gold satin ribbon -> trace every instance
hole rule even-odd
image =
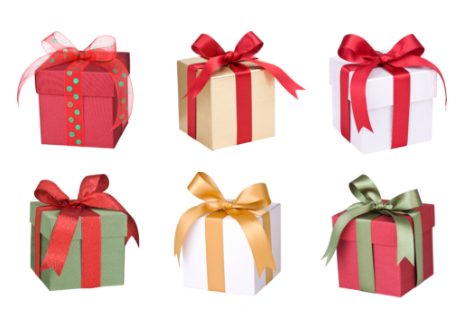
[[[191,225],[200,217],[209,214],[205,219],[208,290],[225,292],[223,240],[223,230],[222,225],[224,217],[231,216],[238,222],[245,234],[253,255],[259,278],[266,268],[267,285],[272,279],[276,267],[271,247],[271,232],[270,215],[268,211],[262,210],[271,204],[267,186],[262,183],[252,185],[241,192],[237,199],[231,202],[226,201],[216,184],[210,176],[203,172],[199,172],[187,188],[191,193],[205,202],[197,206],[191,208],[182,215],[177,226],[175,237],[174,252],[180,263],[180,256],[184,238]],[[260,222],[256,216],[262,216],[263,226]]]

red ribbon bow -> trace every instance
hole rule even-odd
[[[343,66],[341,72],[341,131],[343,136],[350,141],[350,128],[348,95],[349,89],[349,72],[354,71],[350,87],[352,109],[358,133],[364,127],[373,132],[368,113],[366,98],[366,84],[369,75],[374,68],[381,66],[393,75],[394,83],[393,141],[392,148],[407,146],[409,121],[410,97],[410,74],[404,67],[423,66],[433,69],[439,74],[443,82],[446,96],[446,88],[444,79],[439,69],[432,63],[421,57],[425,50],[415,36],[411,34],[402,39],[386,54],[376,51],[361,37],[354,35],[345,35],[338,51],[338,56],[345,60],[356,64]]]
[[[128,217],[128,231],[125,243],[132,237],[139,243],[139,236],[137,226],[133,218],[115,198],[104,192],[109,187],[109,178],[105,175],[86,176],[80,187],[78,200],[71,200],[53,181],[45,180],[40,182],[34,193],[35,197],[40,201],[49,205],[37,207],[35,219],[35,273],[40,278],[40,272],[51,267],[60,276],[63,269],[79,218],[81,218],[82,233],[82,288],[90,288],[99,287],[101,283],[101,221],[100,216],[89,208],[96,208],[107,209],[124,212]],[[40,245],[41,239],[40,229],[41,225],[41,215],[43,211],[60,209],[60,211],[52,233],[49,245],[42,266],[40,265],[41,251]]]
[[[121,125],[124,129],[131,115],[133,104],[133,92],[131,80],[128,72],[124,64],[117,57],[116,39],[111,36],[101,36],[97,38],[83,51],[79,51],[65,36],[58,32],[54,32],[41,42],[43,49],[48,53],[35,61],[25,71],[22,76],[18,87],[17,96],[18,104],[21,90],[26,81],[32,76],[42,70],[58,65],[70,62],[80,64],[69,69],[80,75],[86,66],[91,62],[106,69],[113,79],[116,89],[118,101],[118,111],[113,129]],[[83,104],[81,93],[77,93],[75,89],[81,89],[81,84],[79,81],[77,84],[71,83],[71,88],[74,88],[73,93],[67,91],[67,86],[64,92],[66,96],[72,96],[76,93],[77,97],[70,99],[75,110],[78,103]],[[77,80],[75,75],[71,77],[71,82]],[[72,118],[78,118],[84,114],[81,114]]]
[[[196,139],[196,98],[203,89],[215,71],[221,66],[228,65],[235,74],[236,78],[236,87],[238,138],[238,145],[252,140],[252,101],[251,78],[250,69],[243,62],[251,62],[269,71],[291,95],[297,98],[296,90],[305,90],[295,82],[281,69],[275,65],[257,60],[254,56],[263,47],[263,43],[252,31],[243,36],[237,45],[234,51],[225,52],[221,46],[209,35],[203,34],[196,40],[192,46],[192,50],[197,54],[204,58],[209,59],[206,63],[190,65],[188,69],[188,92],[184,98],[188,97],[188,135]],[[196,73],[198,69],[202,69],[201,73],[196,78]]]

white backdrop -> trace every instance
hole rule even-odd
[[[4,2],[0,22],[2,33],[0,90],[2,103],[0,192],[1,196],[0,273],[0,311],[5,323],[32,321],[39,323],[148,323],[152,322],[169,323],[278,323],[307,321],[343,323],[456,322],[464,317],[469,301],[469,232],[471,224],[469,213],[469,124],[471,113],[469,96],[471,85],[465,56],[471,51],[469,13],[464,1],[263,1],[96,1],[62,2],[41,0]],[[376,49],[390,48],[405,35],[414,33],[426,49],[424,57],[436,64],[444,74],[449,92],[448,111],[444,106],[444,92],[439,83],[439,95],[435,102],[433,141],[424,144],[363,156],[332,128],[328,58],[336,53],[343,36],[349,32],[362,36]],[[173,236],[179,218],[185,210],[200,202],[185,189],[197,171],[205,171],[214,178],[226,197],[234,197],[247,186],[259,182],[267,183],[273,201],[282,203],[282,254],[283,272],[255,298],[228,295],[182,288],[182,273],[173,254]],[[136,95],[133,115],[129,127],[115,150],[40,145],[38,99],[32,79],[23,89],[20,108],[16,102],[16,91],[21,74],[31,62],[43,54],[40,41],[55,30],[63,32],[78,48],[85,48],[96,36],[109,34],[116,37],[119,51],[131,51],[131,74]],[[29,265],[30,243],[29,206],[36,185],[43,179],[55,181],[72,199],[76,197],[83,176],[106,172],[111,182],[108,192],[117,198],[136,219],[141,234],[141,249],[131,241],[126,250],[126,284],[119,287],[51,292],[36,278]],[[212,152],[179,131],[176,60],[194,56],[190,46],[201,33],[211,34],[227,51],[233,50],[240,37],[253,30],[266,44],[257,57],[278,65],[307,90],[299,93],[299,100],[294,99],[278,83],[276,91],[276,137],[270,139]],[[331,229],[331,216],[355,202],[347,183],[363,173],[374,179],[385,199],[418,187],[423,202],[436,204],[436,227],[434,233],[435,275],[401,299],[338,288],[338,277],[335,258],[326,269],[320,260],[327,245]]]

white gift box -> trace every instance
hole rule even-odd
[[[223,241],[225,292],[228,293],[254,296],[263,288],[266,286],[266,268],[260,278],[258,275],[254,259],[246,237],[238,222],[229,215],[223,221]],[[194,222],[188,231],[183,242],[183,266],[184,287],[193,288],[208,290],[208,284],[206,250],[205,215]],[[264,210],[270,211],[271,233],[271,245],[277,271],[273,271],[273,279],[281,272],[281,205],[278,203],[273,203]],[[263,221],[262,217],[257,217],[263,226]]]
[[[393,76],[382,67],[376,67],[368,77],[366,88],[366,98],[370,122],[374,133],[364,128],[358,133],[351,107],[351,97],[349,93],[351,143],[364,154],[391,149],[392,139],[394,90],[393,83]],[[411,74],[411,96],[408,141],[408,145],[419,143],[431,140],[432,134],[432,117],[433,101],[437,93],[437,74],[434,70],[424,67],[409,67],[405,69]],[[332,87],[333,122],[335,128],[341,133],[340,74],[343,66],[350,63],[338,57],[331,57],[330,62],[330,83]],[[354,72],[353,70],[350,74],[350,83]]]

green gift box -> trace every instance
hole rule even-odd
[[[105,209],[89,208],[93,211],[100,215],[101,221],[101,286],[115,286],[124,284],[125,244],[125,238],[127,235],[128,217],[125,213],[117,211]],[[40,277],[43,283],[52,291],[57,290],[74,289],[81,288],[82,250],[82,234],[81,219],[79,219],[68,253],[65,265],[60,276],[51,268],[41,271]],[[58,210],[42,211],[40,232],[41,236],[41,265],[45,257],[54,227],[60,211]],[[34,229],[36,208],[47,205],[37,201],[31,203],[30,207],[31,235],[31,268],[35,271],[35,248]]]

